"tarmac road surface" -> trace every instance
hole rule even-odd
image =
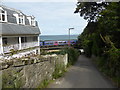
[[[68,72],[65,73],[65,76],[60,78],[56,80],[47,87],[49,88],[115,88],[110,81],[105,78],[96,68],[89,58],[87,58],[83,55],[80,55],[78,60],[75,65],[69,68]]]

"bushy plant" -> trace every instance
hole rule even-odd
[[[52,54],[63,55],[68,54],[68,63],[69,65],[73,65],[77,60],[79,55],[79,51],[77,49],[71,47],[65,48],[59,51],[55,52],[50,52],[46,54]]]
[[[36,90],[42,90],[42,88],[46,88],[48,85],[50,81],[51,80],[45,79],[41,82],[41,83]]]
[[[61,55],[65,55],[66,53],[66,52],[63,48],[63,50],[50,52],[46,53],[51,55],[54,54]]]
[[[120,85],[120,49],[117,49],[113,47],[111,48],[107,51],[104,53],[102,57],[98,57],[95,61],[101,71],[108,76],[114,81],[118,84],[118,88]]]
[[[14,49],[10,49],[11,55],[17,54],[17,50]]]
[[[64,72],[65,72],[65,68],[64,64],[56,64],[55,66],[55,70],[52,75],[54,79],[56,79],[62,76],[63,76]]]
[[[73,65],[77,60],[79,56],[79,51],[78,50],[71,47],[68,48],[67,49],[66,47],[65,52],[68,53],[68,65]]]
[[[40,52],[41,50],[41,55],[46,55],[47,54],[46,50],[41,49]]]
[[[118,49],[112,48],[107,52],[108,56],[108,61],[109,59],[108,64],[108,66],[110,75],[114,76],[113,77],[117,76],[118,78],[118,74],[120,77],[120,50]]]

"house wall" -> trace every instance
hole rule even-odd
[[[27,42],[30,42],[34,40],[32,38],[34,37],[27,37]]]
[[[33,37],[35,37],[35,36],[30,36],[32,37],[27,37],[27,42],[32,42],[33,41]],[[36,36],[36,38],[37,37],[39,36]],[[37,40],[36,39],[36,41],[37,41]]]
[[[7,38],[7,45],[4,46],[4,53],[10,52],[11,48],[12,49],[18,50],[19,49],[18,38],[19,37],[5,37],[3,38]]]
[[[33,42],[33,37],[35,36],[28,36],[27,38],[27,42],[23,43],[22,44],[22,49],[31,48],[29,47],[34,47],[38,46],[38,40],[34,41]]]
[[[10,44],[14,45],[12,44],[18,44],[18,37],[7,37],[8,44],[12,45]]]
[[[18,50],[20,49],[19,41],[18,37],[7,37],[7,45],[4,46],[4,51],[5,53],[10,52],[11,49]],[[21,43],[21,49],[25,49],[38,46],[38,40],[34,41],[33,42],[33,37],[35,36],[21,36],[23,37],[27,37],[27,42]],[[36,35],[36,37],[37,37],[37,36]],[[6,38],[6,37],[5,36],[5,38]]]

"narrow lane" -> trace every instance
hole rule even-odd
[[[114,87],[111,82],[104,77],[103,76],[96,68],[92,63],[90,60],[90,59],[87,58],[83,55],[81,55],[78,60],[76,64],[74,66],[70,67],[68,71],[65,75],[64,77],[58,79],[54,82],[49,85],[48,88],[114,88]]]

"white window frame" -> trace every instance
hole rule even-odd
[[[36,26],[35,23],[35,17],[32,17],[31,20],[31,24],[32,26]]]
[[[19,24],[24,24],[24,22],[23,15],[19,15],[18,19],[19,17]]]
[[[28,16],[27,19],[28,19],[31,26],[36,26],[35,19],[35,17],[33,16]]]
[[[20,15],[16,13],[17,14],[13,14],[16,18],[17,24],[20,24],[25,25],[25,17],[21,12]]]
[[[0,6],[0,22],[7,22],[7,11],[3,10],[2,6],[1,8]],[[3,21],[3,17],[4,15],[4,19]]]
[[[24,15],[20,13],[20,15],[18,17],[18,23],[21,24],[25,25],[25,19]]]

